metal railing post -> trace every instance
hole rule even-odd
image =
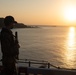
[[[29,60],[29,67],[31,67],[31,62]]]
[[[50,68],[50,63],[48,63],[48,68]]]

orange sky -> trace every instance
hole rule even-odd
[[[20,22],[21,22],[28,25],[67,25],[65,26],[70,25],[76,25],[76,0],[0,0],[0,17],[4,17],[8,15],[10,15],[14,16],[17,21]]]

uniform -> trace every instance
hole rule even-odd
[[[18,49],[17,48],[18,43],[16,42],[13,34],[11,30],[5,27],[3,29],[2,27],[1,34],[1,47],[2,55],[2,59],[3,71],[4,75],[13,75],[15,73],[17,75],[16,70],[16,65],[15,67],[16,62],[16,58],[19,53]]]

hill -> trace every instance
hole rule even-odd
[[[18,23],[13,27],[18,28],[32,28],[32,26],[28,26],[22,23]],[[4,18],[0,18],[0,27],[1,29],[4,25]]]

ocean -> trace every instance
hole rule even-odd
[[[19,32],[18,33],[18,37],[20,45],[19,54],[20,52],[19,57],[21,59],[32,59],[39,60],[43,60],[47,61],[56,66],[58,66],[62,68],[76,69],[76,28],[74,27],[42,27],[38,28],[24,28],[14,29],[12,30],[14,35],[15,31]],[[0,51],[0,59],[2,55]],[[0,50],[1,52],[1,47]]]

